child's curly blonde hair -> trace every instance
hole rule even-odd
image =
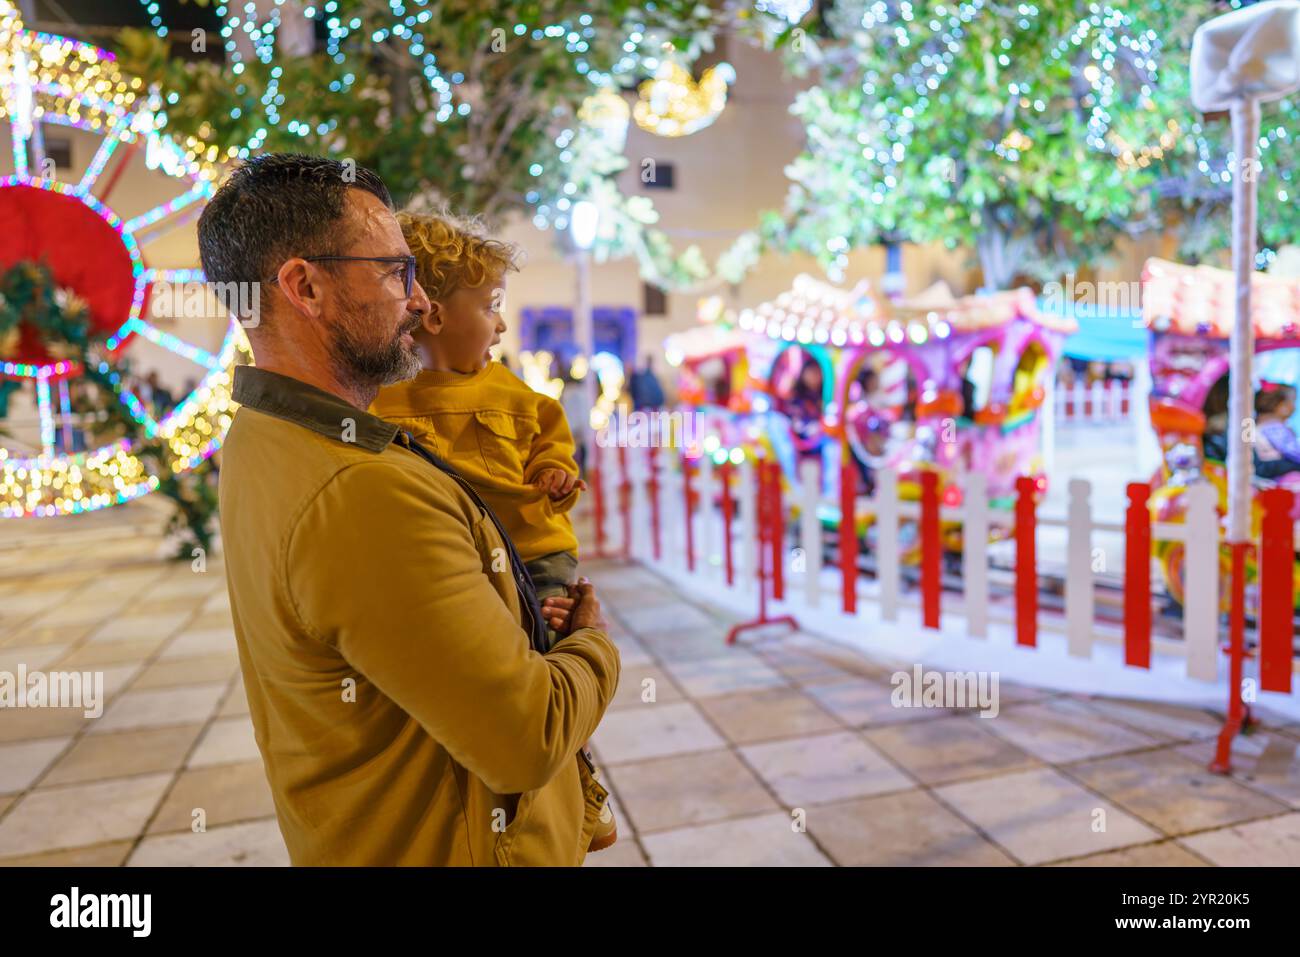
[[[445,210],[431,213],[401,212],[397,216],[405,238],[417,262],[416,278],[431,301],[441,301],[463,287],[476,288],[488,281],[504,276],[507,271],[520,269],[520,249],[515,243],[489,237],[485,226],[476,218],[458,216]]]

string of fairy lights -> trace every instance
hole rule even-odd
[[[108,375],[117,399],[150,439],[163,438],[167,451],[165,467],[174,472],[186,471],[218,449],[233,414],[230,392],[232,366],[251,357],[243,329],[230,319],[216,355],[153,326],[142,310],[151,286],[200,281],[199,270],[149,269],[140,247],[183,220],[175,214],[204,202],[212,193],[219,171],[216,149],[191,136],[179,144],[160,132],[166,121],[160,95],[143,89],[140,79],[123,76],[111,54],[92,45],[24,29],[19,12],[10,0],[0,0],[0,112],[10,124],[14,174],[0,179],[0,188],[39,189],[74,199],[111,227],[127,251],[134,290],[127,317],[105,342],[106,355],[97,370]],[[55,391],[65,424],[72,411],[69,380],[82,373],[79,363],[64,359],[40,363],[0,361],[0,376],[33,382],[39,421],[40,450],[36,455],[0,446],[0,517],[54,516],[84,512],[131,500],[156,488],[160,477],[149,472],[129,439],[73,454],[56,452]],[[114,366],[115,360],[136,335],[197,364],[203,373],[194,390],[160,420],[156,420]],[[146,166],[167,176],[189,181],[189,189],[126,221],[91,192],[121,144],[144,142]],[[75,184],[29,167],[28,144],[38,123],[66,126],[102,136],[95,154]]]
[[[726,85],[735,79],[731,66],[722,63],[696,83],[682,66],[647,49],[651,35],[645,23],[631,23],[620,46],[620,55],[608,71],[597,70],[586,57],[597,34],[594,17],[586,12],[545,24],[514,23],[501,28],[508,37],[554,42],[572,57],[575,71],[591,80],[593,97],[619,88],[624,79],[648,70],[653,77],[643,85],[637,120],[646,129],[664,136],[686,135],[710,124],[726,103]],[[438,125],[469,114],[473,108],[468,98],[457,95],[467,78],[460,70],[443,70],[425,32],[435,24],[431,0],[388,0],[388,22],[378,22],[374,11],[365,17],[343,13],[337,0],[301,3],[302,16],[325,27],[324,54],[345,71],[327,86],[333,92],[348,94],[367,67],[352,54],[348,41],[397,42],[418,66],[433,98],[429,115]],[[245,72],[248,48],[259,62],[272,68],[259,104],[265,124],[257,127],[245,142],[230,149],[231,155],[244,159],[263,146],[271,128],[279,127],[300,136],[329,134],[337,121],[313,122],[285,114],[286,98],[279,88],[283,69],[275,64],[280,51],[283,0],[274,0],[273,7],[249,1],[219,3],[214,7],[227,60],[236,78]],[[530,165],[529,174],[539,180],[539,187],[525,191],[525,200],[533,209],[532,223],[540,229],[567,230],[572,206],[585,184],[568,169],[582,149],[598,147],[594,140],[578,141],[581,130],[567,126],[557,131],[555,142],[562,179],[553,189],[540,187],[551,172],[543,161]],[[156,0],[139,0],[159,37],[166,37],[169,31]],[[231,119],[240,119],[242,107],[233,107]],[[235,92],[247,93],[246,85],[239,83]]]
[[[993,38],[990,65],[1015,72],[1016,32],[1032,30],[1044,13],[1033,1],[999,5],[994,13],[986,0],[933,5],[921,10],[911,3],[876,0],[829,11],[839,23],[849,60],[830,58],[831,69],[861,70],[862,111],[866,119],[856,133],[862,157],[875,168],[865,174],[863,196],[879,206],[899,184],[920,118],[945,99],[945,82],[952,79],[954,62],[970,39],[970,25],[980,16],[997,16],[1006,29]],[[1036,89],[1030,79],[1019,77],[1004,86],[1011,106],[1035,114],[1046,114],[1063,104],[1085,110],[1084,141],[1089,148],[1112,156],[1121,168],[1145,168],[1167,157],[1182,137],[1192,137],[1199,172],[1213,187],[1229,183],[1238,164],[1235,155],[1216,146],[1198,121],[1183,127],[1170,118],[1148,143],[1130,143],[1119,130],[1115,114],[1122,109],[1154,109],[1164,48],[1157,30],[1141,27],[1134,15],[1103,3],[1092,3],[1083,8],[1077,21],[1041,55],[1046,65],[1069,65],[1073,88]],[[1018,162],[1035,143],[1025,130],[1013,128],[1000,139],[979,145],[1009,162]],[[1273,123],[1260,130],[1260,154],[1294,142],[1284,123]],[[889,43],[901,54],[912,53],[906,65],[885,73],[869,65]],[[1280,164],[1276,201],[1287,204],[1293,195],[1290,168]],[[828,123],[809,122],[811,140],[833,141],[843,131]],[[834,277],[847,265],[847,243],[832,236],[827,248],[841,247],[830,270]],[[1257,265],[1266,266],[1276,253],[1261,248]],[[1240,8],[1243,0],[1231,0],[1229,7]],[[1159,12],[1162,5],[1153,2],[1149,12]]]

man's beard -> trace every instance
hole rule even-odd
[[[380,324],[379,308],[348,301],[344,310],[348,320],[336,326],[330,344],[331,356],[337,378],[361,390],[373,389],[414,378],[421,370],[421,363],[414,351],[402,342],[403,334],[414,330],[419,324],[418,317],[413,317],[399,329],[393,338],[383,343],[375,343],[366,334]]]

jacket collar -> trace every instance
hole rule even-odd
[[[235,367],[232,391],[232,399],[241,405],[304,427],[343,443],[347,419],[355,423],[354,435],[347,444],[354,444],[373,452],[380,452],[391,443],[399,430],[397,426],[360,409],[332,394],[296,379],[252,366],[243,365]]]

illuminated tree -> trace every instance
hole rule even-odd
[[[1035,2],[840,0],[819,19],[784,25],[777,36],[791,71],[816,79],[793,106],[808,132],[805,151],[787,168],[792,185],[785,211],[764,221],[763,235],[770,244],[813,252],[833,273],[853,247],[905,239],[972,248],[977,252],[987,288],[1004,288],[1019,274],[1045,281],[1102,259],[1118,237],[1175,221],[1187,226],[1188,251],[1203,254],[1228,241],[1228,229],[1214,233],[1226,212],[1231,165],[1226,124],[1207,125],[1191,110],[1186,62],[1191,33],[1215,8],[1207,2],[1178,5],[1136,1],[1039,0]],[[1279,242],[1296,224],[1289,209],[1260,210],[1265,242]],[[1263,172],[1264,192],[1288,193],[1290,163]],[[1290,141],[1284,129],[1269,131],[1275,142]]]
[[[155,4],[147,3],[156,31],[124,31],[119,42],[124,68],[171,92],[163,116],[171,133],[200,135],[231,159],[269,150],[313,151],[352,159],[379,172],[399,199],[445,201],[498,223],[510,212],[523,212],[541,228],[565,229],[573,201],[594,195],[603,201],[607,254],[639,254],[643,269],[670,285],[699,276],[698,250],[677,257],[651,226],[657,217],[647,198],[621,196],[610,177],[622,167],[621,143],[578,120],[585,101],[602,91],[616,92],[651,73],[665,57],[687,64],[710,46],[715,13],[695,0],[617,0],[584,6],[561,0],[327,0],[265,0],[213,3],[225,52],[224,62],[181,60],[170,56],[166,25]],[[310,29],[290,43],[291,16],[304,18]]]

